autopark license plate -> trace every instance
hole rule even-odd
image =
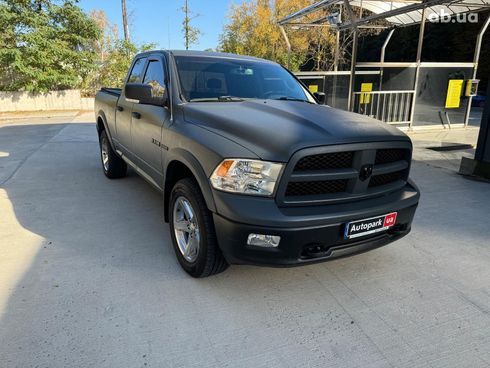
[[[371,218],[350,222],[346,224],[345,231],[345,239],[351,239],[368,235],[384,231],[395,225],[397,216],[397,212],[393,212],[388,214]]]

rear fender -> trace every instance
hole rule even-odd
[[[96,127],[99,137],[102,130],[100,126],[100,121],[102,121],[103,129],[104,130],[105,130],[107,135],[109,139],[110,144],[115,153],[116,151],[117,153],[112,137],[111,133],[108,127],[107,120],[105,114],[103,110],[100,110],[97,115]]]

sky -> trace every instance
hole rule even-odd
[[[181,30],[183,17],[181,9],[185,0],[127,0],[127,4],[130,21],[130,33],[132,41],[139,45],[146,43],[155,43],[158,48],[177,49],[185,49]],[[192,21],[192,25],[197,27],[203,32],[197,45],[192,46],[193,49],[200,50],[218,47],[219,37],[225,23],[225,17],[233,1],[229,0],[188,0],[191,11],[200,15]],[[104,10],[110,21],[118,26],[120,37],[123,37],[121,6],[121,0],[79,0],[79,6],[87,12],[96,9]],[[242,0],[235,0],[239,4]]]

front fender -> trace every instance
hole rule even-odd
[[[173,161],[178,161],[186,165],[190,170],[196,179],[200,188],[208,208],[212,212],[216,212],[216,208],[209,180],[202,166],[198,160],[193,154],[186,150],[182,148],[175,148],[169,152],[165,163],[166,173],[170,163]]]

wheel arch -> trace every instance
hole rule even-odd
[[[99,138],[102,131],[105,131],[109,139],[109,142],[113,150],[117,153],[116,148],[113,141],[111,132],[108,126],[107,119],[103,110],[99,110],[97,114],[96,123],[96,128],[98,136]]]
[[[180,148],[172,151],[167,161],[165,173],[164,188],[164,218],[167,223],[169,220],[170,194],[175,183],[183,178],[190,177],[196,180],[206,203],[207,208],[212,212],[216,212],[216,209],[209,180],[197,158],[189,152]]]
[[[99,136],[104,129],[108,135],[109,134],[107,124],[107,120],[105,114],[101,109],[97,114],[96,125],[97,132]]]

